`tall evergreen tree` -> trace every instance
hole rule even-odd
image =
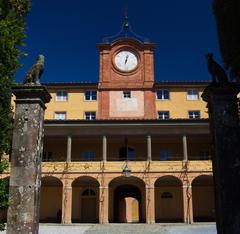
[[[213,0],[213,9],[217,24],[219,39],[220,48],[224,63],[227,69],[229,69],[231,77],[236,79],[240,82],[240,0]]]
[[[15,74],[18,67],[20,66],[19,59],[22,53],[20,48],[24,45],[23,40],[25,37],[25,17],[28,12],[30,8],[30,0],[0,0],[0,175],[8,166],[8,164],[2,157],[4,153],[8,154],[10,150],[11,142],[11,130],[13,126],[12,122],[11,95],[11,88],[14,83]],[[7,208],[8,194],[8,184],[6,180],[0,180],[0,211]],[[4,225],[0,223],[0,229],[4,229]]]

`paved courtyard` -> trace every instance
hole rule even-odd
[[[40,224],[40,234],[131,234],[135,233],[140,234],[195,234],[217,234],[215,224],[196,224],[192,225],[176,224],[155,224],[151,225],[141,224],[119,224],[97,225],[88,224],[78,225],[64,225],[44,224]],[[5,230],[4,232],[0,232],[0,234],[6,234]]]

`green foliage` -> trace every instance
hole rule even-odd
[[[240,26],[240,0],[213,0],[213,9],[217,24],[217,29],[218,29],[220,49],[226,68],[230,70],[230,73],[233,78],[240,80]]]
[[[9,153],[10,149],[11,141],[12,117],[11,102],[11,88],[14,82],[15,74],[18,67],[20,67],[19,59],[22,54],[20,47],[24,46],[23,41],[25,37],[25,20],[24,18],[28,12],[30,8],[30,0],[0,0],[0,173],[7,168],[8,164],[4,161],[1,160],[1,156],[4,153]],[[0,210],[6,209],[7,205],[8,191],[8,186],[5,180],[0,180]],[[0,228],[4,227],[1,223]]]
[[[0,156],[4,152],[8,152],[10,143],[9,131],[12,127],[11,120],[11,88],[13,84],[14,76],[18,67],[20,66],[19,61],[19,57],[21,56],[21,52],[20,47],[23,46],[23,40],[25,37],[25,22],[24,17],[27,13],[29,9],[30,5],[30,0],[0,0]]]
[[[9,180],[7,179],[1,179],[0,182],[0,212],[2,212],[7,209],[8,205],[8,196],[9,184]],[[5,160],[0,163],[0,175],[8,166],[8,161]],[[1,221],[0,226],[0,231],[4,230],[5,227],[3,223]]]

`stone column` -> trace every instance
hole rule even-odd
[[[193,222],[193,213],[192,196],[192,186],[190,185],[183,185],[183,205],[184,219],[184,223],[188,224],[192,224]]]
[[[67,162],[71,162],[71,158],[72,144],[72,137],[70,136],[68,136],[67,141]]]
[[[63,186],[62,195],[62,223],[65,224],[71,224],[72,220],[72,187],[70,182],[66,181]]]
[[[205,89],[202,95],[203,100],[207,102],[208,106],[210,123],[210,130],[212,135],[214,150],[212,161],[213,167],[215,194],[217,221],[217,229],[218,233],[231,234],[240,234],[240,199],[239,201],[240,193],[240,149],[239,144],[240,134],[238,106],[238,101],[237,96],[240,90],[239,86],[230,82],[228,83],[212,83]]]
[[[155,192],[154,185],[150,185],[152,186],[146,186],[146,222],[147,224],[151,224],[155,223]]]
[[[107,224],[109,221],[109,191],[108,186],[100,186],[99,189],[99,223],[102,224]]]
[[[13,131],[11,168],[10,179],[9,202],[8,215],[7,234],[37,234],[39,229],[39,205],[41,177],[41,166],[43,143],[43,131],[45,103],[50,101],[51,97],[46,88],[40,85],[34,85],[30,86],[24,85],[13,87],[12,93],[16,96],[15,127]]]
[[[184,155],[183,160],[186,161],[188,160],[188,156],[187,143],[187,139],[186,135],[184,135],[182,136],[183,146],[183,157]]]
[[[107,137],[105,136],[103,136],[102,141],[102,159],[104,162],[107,161]]]
[[[151,137],[149,134],[147,137],[147,160],[150,161],[152,160],[152,148],[151,141]]]

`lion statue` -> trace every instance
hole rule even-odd
[[[44,70],[44,56],[42,55],[38,55],[36,63],[33,65],[32,66],[26,74],[23,81],[23,84],[28,85],[40,85],[40,78]]]
[[[227,83],[228,81],[228,77],[225,71],[213,58],[213,54],[212,53],[208,53],[204,56],[206,56],[208,68],[209,73],[211,74],[213,83],[216,83],[218,81],[220,83]]]

